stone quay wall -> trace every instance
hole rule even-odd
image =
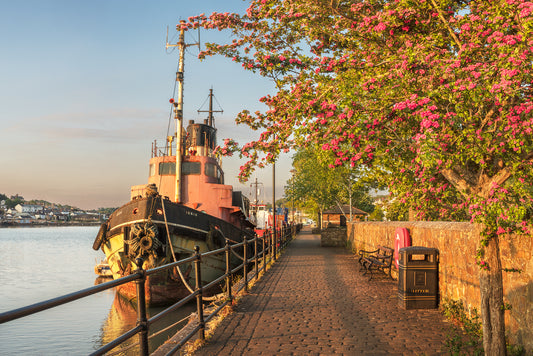
[[[327,229],[321,230],[321,247],[346,247],[346,241],[347,231],[346,227],[328,227]]]
[[[408,229],[410,234],[413,246],[421,246],[439,249],[439,292],[440,300],[449,299],[462,301],[469,312],[476,308],[480,315],[479,268],[476,263],[476,252],[479,246],[479,238],[475,235],[473,227],[470,223],[452,222],[420,222],[362,222],[348,223],[347,232],[347,244],[356,254],[358,250],[373,250],[379,245],[394,248],[395,230],[400,227]],[[514,268],[521,269],[521,273],[503,272],[504,294],[504,300],[512,306],[511,310],[505,312],[506,324],[506,329],[511,343],[524,346],[527,355],[533,352],[533,236],[512,236],[500,238],[501,261],[504,268]],[[397,277],[398,271],[393,271],[393,276]]]

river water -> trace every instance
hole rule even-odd
[[[93,251],[92,246],[99,227],[38,227],[36,228],[0,228],[0,312],[11,310],[87,288],[97,283],[94,268],[95,264],[105,257],[101,251]],[[0,324],[0,355],[87,355],[132,328],[136,325],[136,312],[133,306],[118,296],[114,290],[108,290],[91,296],[29,316],[2,324]],[[192,312],[195,306],[190,305],[151,327],[150,334],[158,331],[171,323],[184,318]],[[177,326],[149,340],[151,352],[171,335],[176,332]],[[138,348],[133,347],[128,349],[126,345],[116,353],[122,355],[136,355]],[[149,314],[153,315],[163,309],[148,309]],[[136,343],[138,338],[134,336],[128,344]]]

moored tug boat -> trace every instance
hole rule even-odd
[[[102,249],[115,279],[128,275],[138,268],[136,259],[143,258],[143,269],[150,269],[194,255],[194,247],[199,246],[201,253],[224,247],[226,237],[233,242],[242,242],[244,235],[252,239],[255,225],[249,220],[249,201],[241,192],[233,191],[232,186],[224,184],[224,174],[219,160],[214,153],[216,145],[216,129],[214,125],[212,105],[213,94],[211,89],[209,117],[201,124],[191,120],[185,131],[182,127],[183,115],[183,69],[185,48],[184,29],[180,29],[178,46],[180,51],[177,79],[178,83],[177,101],[171,98],[176,126],[176,134],[167,137],[167,147],[161,152],[155,143],[152,147],[152,156],[150,160],[148,184],[131,187],[131,201],[116,210],[101,227],[93,245],[94,250]],[[191,263],[175,269],[162,271],[148,276],[145,285],[146,302],[150,305],[167,304],[185,297],[196,283]],[[204,285],[225,273],[224,254],[203,258],[201,277]],[[120,294],[130,300],[136,299],[136,287],[134,283],[128,283],[117,288]],[[236,258],[230,262],[234,267],[241,262]],[[218,290],[210,290],[205,294],[214,294]]]
[[[269,219],[270,215],[265,203],[251,203],[250,208],[251,216],[253,216],[253,220],[255,224],[255,232],[258,236],[262,237],[268,228],[270,227],[269,222],[271,223],[271,219]]]

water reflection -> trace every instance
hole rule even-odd
[[[94,267],[96,262],[104,257],[101,251],[93,251],[91,247],[99,227],[37,227],[33,228],[0,229],[0,312],[4,312],[68,294],[87,288],[95,281]],[[0,325],[0,355],[86,355],[101,347],[105,341],[112,338],[103,335],[118,335],[136,326],[136,311],[132,305],[115,302],[116,292],[111,289],[29,316]],[[151,328],[150,333],[164,328],[172,322],[183,319],[194,310],[194,306],[187,306],[181,310],[159,321]],[[177,327],[153,339],[150,350],[154,350],[178,328]],[[121,355],[136,355],[135,351],[120,351]],[[148,311],[152,316],[162,309],[153,308]],[[139,337],[133,337],[130,343],[136,343]]]
[[[128,301],[115,291],[115,297],[107,318],[104,322],[101,328],[101,346],[105,345],[135,327],[137,323],[137,315],[136,306]],[[149,333],[149,338],[150,352],[152,352],[171,337],[181,328],[185,326],[191,313],[195,311],[195,303],[190,303],[175,311],[173,311],[150,326]],[[118,354],[121,355],[139,355],[138,336],[134,336],[120,346],[111,351],[108,355]],[[154,316],[168,307],[152,307],[147,309],[148,318]],[[159,332],[165,328],[169,328],[160,333]],[[102,283],[100,276],[97,280]]]

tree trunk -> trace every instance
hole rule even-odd
[[[502,273],[499,246],[499,238],[496,236],[489,239],[488,246],[484,247],[484,255],[481,260],[487,264],[489,268],[480,268],[480,275],[481,311],[483,329],[483,345],[486,356],[495,356],[506,355],[505,333]]]

